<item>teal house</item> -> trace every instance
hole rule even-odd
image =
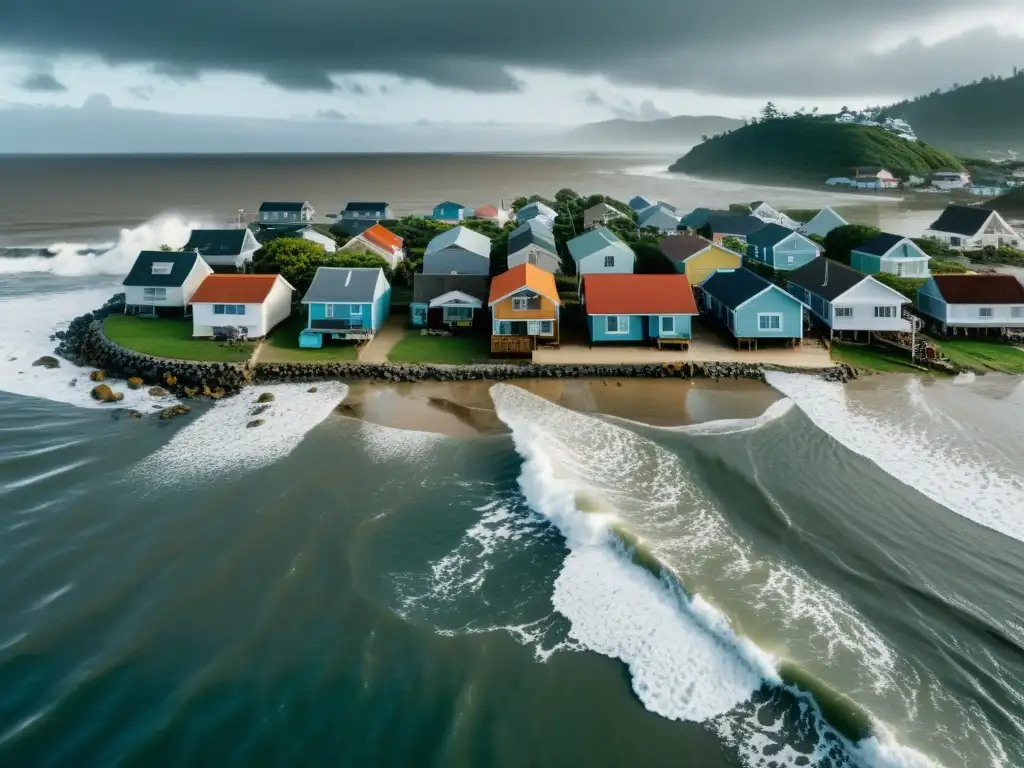
[[[903,277],[924,278],[930,276],[929,257],[919,246],[910,239],[897,234],[881,233],[851,251],[850,266],[859,271],[869,275],[883,272]]]
[[[803,338],[803,312],[806,305],[781,288],[749,270],[743,268],[734,270],[718,270],[701,284],[701,308],[703,312],[717,320],[729,330],[738,342],[748,343],[755,347],[758,341],[768,339],[784,340],[790,343]]]
[[[698,313],[692,289],[685,274],[587,274],[583,278],[580,296],[587,320],[588,333],[591,344],[624,343],[688,346],[691,335],[691,318]]]
[[[780,271],[786,271],[798,269],[821,255],[820,247],[804,235],[778,224],[771,223],[747,236],[747,258]]]
[[[467,210],[465,206],[449,201],[444,201],[433,208],[432,219],[448,222],[460,222],[465,219]]]
[[[300,333],[299,343],[302,348],[321,348],[326,340],[349,341],[369,340],[378,331],[389,313],[391,288],[381,268],[351,268],[319,267],[313,280],[302,301],[308,311],[307,327]]]

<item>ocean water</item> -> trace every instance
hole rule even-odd
[[[493,383],[488,399],[506,431],[459,438],[373,425],[338,412],[350,392],[345,382],[278,386],[263,428],[246,429],[256,392],[197,408],[187,417],[163,423],[89,401],[84,370],[34,368],[30,362],[53,349],[50,333],[115,292],[133,248],[150,247],[188,228],[188,217],[152,216],[144,225],[102,229],[95,239],[0,259],[0,745],[2,766],[317,765],[597,765],[1014,767],[1024,765],[1024,391],[1021,380],[993,375],[953,380],[881,375],[843,386],[796,374],[769,375],[779,399],[754,418],[724,418],[667,428],[567,408],[513,384]],[[679,395],[698,414],[736,393],[680,384]],[[148,411],[161,404],[138,393],[126,405]]]

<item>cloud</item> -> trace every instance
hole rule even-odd
[[[315,116],[320,119],[344,121],[348,119],[348,116],[332,108],[327,109],[321,109],[316,111]]]
[[[648,121],[672,117],[671,113],[657,107],[652,100],[648,99],[642,102],[637,108],[634,108],[631,102],[626,99],[620,106],[609,105],[615,117],[623,119],[638,121]]]
[[[144,101],[149,101],[155,92],[155,88],[150,85],[139,85],[127,88],[128,93],[135,97],[137,99]]]
[[[251,73],[285,89],[328,93],[337,90],[339,75],[386,74],[479,93],[509,93],[523,88],[515,69],[555,71],[581,75],[602,75],[614,82],[759,98],[848,96],[923,92],[948,83],[955,67],[967,69],[952,80],[970,79],[1024,62],[1024,38],[1003,36],[995,47],[969,48],[962,40],[931,46],[910,42],[881,53],[871,53],[873,41],[911,38],[915,30],[951,24],[952,14],[963,13],[964,0],[860,0],[853,2],[778,0],[769,6],[754,0],[636,0],[625,6],[618,0],[579,0],[552,4],[545,0],[518,0],[513,17],[541,20],[525,29],[475,0],[447,0],[442,10],[422,0],[390,0],[383,26],[378,4],[333,0],[290,0],[286,14],[279,0],[247,0],[244,14],[229,0],[180,0],[139,10],[139,0],[48,0],[44,2],[0,0],[0,47],[35,56],[96,55],[108,63],[143,63],[162,76],[186,82],[212,71]],[[979,26],[998,9],[1014,10],[1019,0],[975,0],[969,22]],[[998,36],[992,31],[965,38],[995,44]],[[339,34],[338,19],[354,34]],[[386,38],[362,31],[386,29]],[[187,30],[186,34],[170,35],[167,30]]]
[[[44,72],[35,72],[27,75],[17,83],[17,87],[23,91],[32,92],[49,92],[54,93],[67,91],[67,87],[59,81],[51,74]]]

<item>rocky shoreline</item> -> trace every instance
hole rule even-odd
[[[119,293],[98,310],[74,319],[66,331],[57,332],[53,338],[59,342],[55,353],[79,365],[96,368],[109,378],[130,380],[133,387],[145,385],[159,386],[180,397],[217,399],[236,394],[246,387],[255,384],[312,382],[333,379],[393,382],[457,381],[562,378],[692,378],[765,380],[765,370],[790,370],[803,373],[815,373],[830,381],[845,382],[857,377],[856,369],[842,363],[816,371],[748,363],[694,362],[654,364],[564,364],[496,363],[465,365],[330,362],[257,364],[241,363],[211,363],[157,358],[129,350],[109,340],[103,332],[103,319],[113,313],[124,312],[124,295]]]

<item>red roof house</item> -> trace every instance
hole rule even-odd
[[[191,298],[189,303],[192,309],[194,337],[209,337],[222,335],[219,329],[234,328],[241,334],[251,338],[259,338],[267,335],[271,329],[290,315],[293,287],[281,275],[269,274],[212,274],[205,278]]]
[[[405,256],[403,247],[404,240],[380,224],[376,223],[359,234],[354,236],[338,250],[342,252],[368,252],[383,257],[392,268]]]
[[[591,343],[656,341],[660,344],[667,340],[686,341],[691,335],[691,317],[698,313],[692,290],[688,280],[684,274],[590,274],[584,276],[581,287],[581,301],[586,312]]]

